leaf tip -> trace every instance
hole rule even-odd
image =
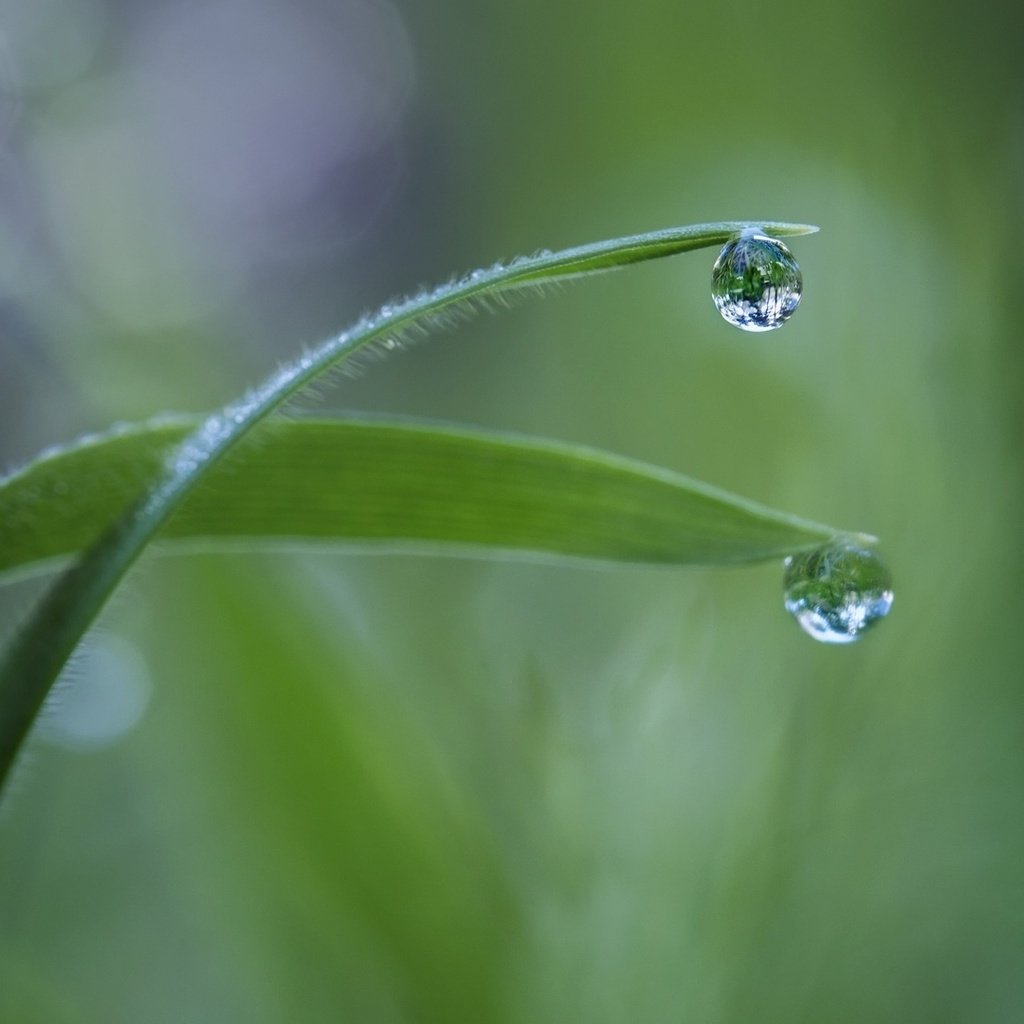
[[[768,233],[776,235],[795,236],[808,235],[818,233],[820,229],[818,225],[789,223],[769,223],[762,226]]]
[[[873,547],[879,545],[879,537],[868,533],[857,532],[852,534],[848,535],[850,539],[861,545],[869,547]]]

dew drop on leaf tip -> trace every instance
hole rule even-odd
[[[789,250],[782,242],[755,231],[747,231],[726,243],[715,262],[712,272],[712,297],[719,312],[726,321],[745,331],[762,332],[778,328],[793,315],[799,303],[802,290],[802,276],[799,266]]]
[[[844,644],[855,641],[870,627],[889,613],[893,602],[892,580],[889,571],[875,551],[841,538],[811,552],[791,556],[784,561],[784,606],[808,635],[822,643]]]

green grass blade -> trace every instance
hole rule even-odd
[[[782,223],[721,222],[678,229],[669,229],[580,247],[551,254],[540,254],[522,263],[522,271],[510,286],[517,287],[531,283],[542,283],[549,279],[572,277],[620,268],[631,264],[673,255],[711,245],[721,245],[741,232],[756,226],[770,236],[783,237],[811,234],[818,231],[817,226]]]
[[[472,273],[456,281],[384,307],[279,370],[258,387],[206,420],[170,455],[151,486],[70,569],[60,575],[6,647],[0,660],[0,787],[7,776],[15,756],[61,668],[126,571],[203,477],[254,427],[325,372],[375,343],[384,343],[408,330],[431,326],[447,314],[473,308],[474,300],[486,302],[488,297],[701,248],[720,245],[745,228],[757,227],[779,235],[805,234],[816,229],[808,226],[757,222],[724,222],[659,231],[516,260]]]
[[[663,470],[585,447],[408,422],[279,419],[264,426],[251,444],[242,445],[200,483],[161,532],[161,540],[205,541],[207,545],[278,542],[294,539],[464,548],[605,562],[723,565],[764,560],[822,544],[840,531],[789,516]],[[27,570],[76,553],[94,542],[114,517],[158,475],[166,454],[190,431],[191,423],[164,420],[99,437],[40,460],[0,485],[0,574]]]

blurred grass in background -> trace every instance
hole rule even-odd
[[[755,338],[725,327],[709,300],[710,259],[698,254],[592,281],[395,356],[325,395],[326,407],[392,411],[582,441],[667,466],[804,515],[879,534],[897,583],[892,619],[851,650],[816,647],[784,616],[777,568],[700,572],[577,569],[330,553],[150,559],[117,597],[36,739],[0,817],[0,1021],[69,1021],[1018,1021],[1024,1011],[1024,780],[1020,560],[1022,366],[1016,288],[1024,129],[1012,7],[762,5],[411,3],[406,0],[1,0],[0,5],[0,458],[7,465],[113,420],[218,406],[284,358],[395,294],[497,258],[672,224],[755,216],[820,223],[822,234],[793,243],[805,275],[804,307],[781,333]],[[24,583],[0,593],[5,622],[13,624],[37,588]]]

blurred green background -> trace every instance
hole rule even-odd
[[[897,585],[892,617],[852,649],[814,645],[782,611],[779,567],[721,571],[575,568],[328,551],[147,559],[124,586],[68,674],[0,811],[0,1022],[553,1021],[563,1022],[1020,1021],[1024,1014],[1024,704],[1022,700],[1020,247],[1024,134],[1016,7],[867,2],[861,5],[499,2],[495,0],[0,0],[0,460],[5,467],[109,422],[218,406],[287,357],[393,295],[514,254],[701,220],[760,218],[820,223],[822,234],[793,242],[806,279],[802,310],[779,334],[747,336],[720,321],[708,294],[712,253],[699,253],[590,281],[419,345],[325,391],[317,408],[397,412],[584,442],[669,467],[808,517],[878,534]],[[13,628],[39,583],[0,591],[4,628]]]

